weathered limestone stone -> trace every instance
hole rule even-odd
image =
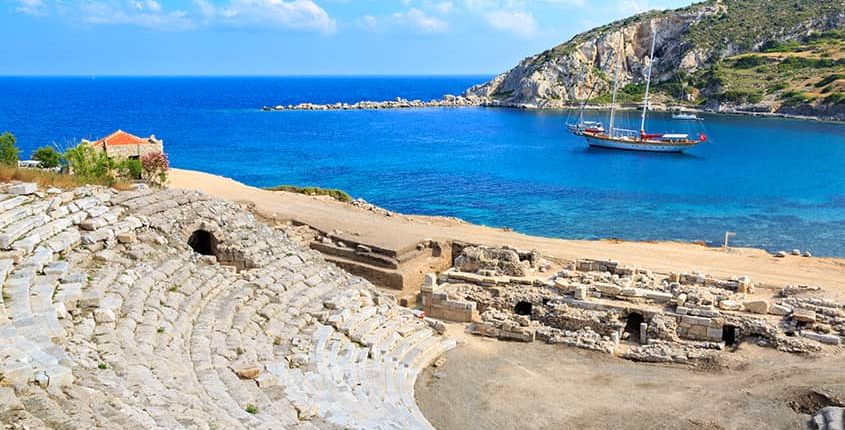
[[[823,334],[810,331],[802,331],[802,336],[823,343],[833,345],[840,345],[841,339],[839,336],[831,334]]]
[[[743,305],[747,311],[758,314],[767,314],[769,311],[769,307],[770,305],[768,301],[764,300],[759,300],[755,301],[747,301],[743,303]]]
[[[38,189],[37,183],[20,183],[8,187],[7,191],[9,194],[20,195],[29,195],[35,193]]]
[[[234,372],[242,379],[256,379],[261,372],[260,368],[256,366],[251,366],[253,367],[239,368]]]
[[[733,300],[721,300],[719,303],[719,308],[723,310],[738,311],[743,310],[743,304]]]
[[[115,322],[116,318],[115,313],[110,309],[94,309],[94,319],[98,324],[111,323]]]
[[[816,320],[816,312],[811,310],[803,309],[794,309],[792,312],[792,318],[796,321],[806,323],[814,323]]]
[[[769,310],[770,314],[782,316],[786,316],[792,313],[792,309],[789,307],[777,304],[773,304]]]

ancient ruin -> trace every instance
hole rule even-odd
[[[340,232],[325,232],[289,225],[271,227],[255,219],[245,207],[193,191],[139,189],[120,192],[98,186],[66,191],[23,183],[0,186],[0,332],[0,420],[6,428],[160,428],[433,429],[413,395],[418,374],[457,344],[444,321],[461,323],[473,335],[517,342],[541,342],[577,347],[636,361],[695,365],[715,362],[745,341],[791,353],[815,353],[839,349],[845,335],[845,304],[827,298],[820,287],[796,285],[773,289],[742,276],[726,279],[693,273],[662,274],[608,260],[552,261],[532,250],[432,241],[399,252],[373,247]],[[811,428],[842,429],[843,409],[827,402],[812,410]],[[381,289],[337,266],[349,267],[383,285]],[[402,264],[412,264],[413,270],[400,271]]]
[[[845,335],[845,304],[820,297],[818,288],[788,286],[775,292],[755,289],[754,283],[747,277],[721,279],[701,274],[677,273],[658,275],[646,269],[625,266],[617,262],[584,259],[565,263],[556,271],[536,253],[507,248],[464,247],[455,258],[455,266],[436,277],[431,274],[422,290],[424,309],[429,316],[470,324],[469,329],[473,334],[509,340],[559,343],[603,352],[638,361],[686,363],[715,358],[716,354],[743,341],[754,341],[786,352],[801,353],[818,351],[827,346],[840,346]]]
[[[429,327],[435,323],[399,306],[367,282],[326,263],[318,253],[300,247],[283,232],[258,223],[241,207],[197,192],[140,190],[125,192],[93,187],[64,191],[56,189],[39,190],[34,184],[3,185],[0,195],[0,271],[2,290],[0,313],[0,420],[6,428],[274,428],[281,429],[352,428],[431,429],[415,404],[413,386],[417,373],[443,352],[455,344]]]

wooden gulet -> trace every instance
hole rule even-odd
[[[658,152],[682,152],[708,140],[704,134],[700,134],[698,140],[691,140],[687,134],[655,133],[646,133],[646,127],[647,115],[649,103],[650,83],[654,64],[654,56],[657,32],[652,24],[653,34],[650,53],[650,63],[648,69],[641,121],[639,133],[633,130],[619,129],[615,127],[615,109],[618,86],[619,64],[617,60],[614,80],[609,127],[607,131],[585,131],[581,133],[589,145],[595,147],[635,151]]]

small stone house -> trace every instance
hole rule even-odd
[[[122,130],[118,130],[108,136],[98,140],[88,143],[97,149],[105,151],[108,156],[115,158],[122,158],[139,159],[143,156],[150,153],[163,153],[163,140],[157,139],[154,134],[144,138],[136,136]]]

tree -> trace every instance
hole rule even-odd
[[[8,131],[0,135],[0,165],[11,167],[17,167],[19,159],[19,150],[16,145],[16,139],[14,135]]]
[[[153,185],[163,187],[167,180],[167,172],[169,168],[169,162],[167,156],[161,152],[144,154],[140,159],[143,172],[143,178]]]
[[[91,179],[113,181],[116,176],[115,173],[117,166],[114,160],[107,156],[104,151],[99,151],[86,142],[83,142],[72,148],[66,150],[64,157],[68,164],[72,174],[85,178]]]
[[[45,146],[37,149],[31,155],[32,159],[40,162],[41,167],[49,169],[58,167],[62,164],[63,158],[61,153],[51,146]]]

